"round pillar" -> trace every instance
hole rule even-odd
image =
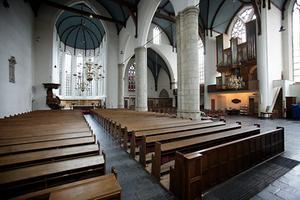
[[[139,47],[135,49],[136,72],[135,77],[136,91],[136,95],[135,110],[138,111],[146,111],[148,110],[147,101],[147,49],[144,47]]]
[[[189,7],[182,11],[179,15],[179,25],[180,27],[178,36],[180,41],[180,51],[178,60],[180,61],[178,68],[178,79],[179,83],[178,85],[179,109],[180,115],[184,118],[189,118],[196,119],[200,118],[200,68],[199,64],[198,43],[198,19],[199,9],[195,7]]]
[[[123,74],[124,76],[125,65],[123,64],[118,64],[118,108],[124,108],[124,78]]]

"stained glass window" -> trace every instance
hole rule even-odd
[[[231,37],[236,38],[236,37],[240,38],[242,43],[245,42],[246,42],[246,28],[245,23],[246,23],[254,19],[256,19],[256,17],[254,13],[254,9],[251,7],[243,10],[237,15],[232,29],[231,36]]]
[[[128,70],[128,91],[130,91],[134,92],[135,90],[135,66],[133,65],[131,65]]]

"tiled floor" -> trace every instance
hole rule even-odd
[[[235,116],[226,117],[227,123],[241,121],[244,126],[256,123],[260,124],[262,132],[280,126],[285,128],[285,153],[280,157],[274,160],[269,161],[242,174],[214,188],[205,195],[203,199],[248,199],[252,196],[252,199],[300,199],[300,121],[276,120],[263,120],[255,118]],[[154,199],[160,200],[167,199],[175,199],[172,194],[164,189],[134,160],[130,158],[128,154],[119,147],[114,141],[90,115],[86,117],[98,139],[101,147],[105,152],[107,156],[107,170],[114,166],[118,172],[118,179],[123,189],[122,194],[122,199],[130,200],[141,199],[141,200]]]

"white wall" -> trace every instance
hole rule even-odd
[[[164,89],[167,91],[168,91],[169,97],[172,98],[173,96],[173,92],[171,88],[170,90],[170,83],[169,78],[167,72],[163,69],[161,69],[159,74],[158,83],[157,97],[159,97],[160,92]]]
[[[164,31],[158,26],[156,27],[158,27],[160,31],[160,36],[159,34],[160,40],[160,44],[170,45],[170,41],[168,37]],[[153,36],[153,30],[156,26],[156,25],[151,23],[147,39],[147,41],[152,41],[153,44],[153,40],[155,40]]]
[[[31,104],[32,100],[32,79],[33,57],[33,51],[32,47],[33,37],[33,15],[29,4],[22,1],[9,1],[10,7],[5,9],[1,4],[0,6],[0,71],[1,69],[0,78],[0,91],[1,95],[0,102],[0,117],[32,110]],[[16,59],[17,64],[15,66],[15,83],[9,83],[8,68],[9,65],[8,60],[13,55]]]
[[[269,67],[268,74],[268,78],[270,86],[269,88],[273,88],[273,81],[275,80],[279,80],[281,79],[281,75],[283,72],[283,65],[282,44],[282,32],[279,32],[279,31],[281,24],[281,12],[277,7],[273,6],[272,5],[272,9],[268,10],[267,27],[267,34],[268,56],[268,69]],[[270,93],[270,97],[273,97],[273,92],[271,89]],[[269,100],[272,102],[273,98]]]

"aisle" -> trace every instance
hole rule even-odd
[[[151,199],[155,200],[174,199],[173,195],[166,191],[143,169],[141,165],[134,160],[129,157],[129,155],[116,144],[112,137],[107,133],[105,131],[95,119],[89,115],[85,115],[86,119],[91,126],[94,133],[97,137],[97,139],[100,143],[100,147],[106,154],[106,168],[108,173],[112,166],[115,167],[118,173],[118,180],[122,188],[122,200],[146,200]]]

